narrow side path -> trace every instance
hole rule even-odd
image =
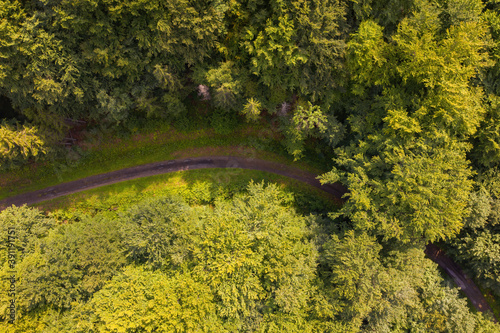
[[[315,175],[290,166],[273,162],[251,158],[227,156],[210,156],[166,161],[147,164],[92,176],[77,180],[60,184],[43,189],[18,195],[0,200],[0,211],[12,205],[20,206],[24,204],[32,204],[89,189],[133,179],[179,171],[213,168],[237,168],[264,171],[292,178],[309,184],[333,195],[340,203],[343,201],[342,197],[348,190],[339,183],[321,185]],[[479,289],[470,278],[466,276],[459,266],[455,263],[433,244],[428,244],[426,251],[427,256],[439,265],[453,280],[462,290],[478,311],[493,313]]]
[[[437,246],[431,243],[426,246],[425,252],[428,257],[435,262],[452,278],[454,282],[463,292],[477,310],[483,312],[488,312],[493,314],[493,311],[487,302],[482,293],[475,283],[471,280],[453,260],[444,253],[444,251]],[[493,316],[493,321],[498,322],[496,318]]]

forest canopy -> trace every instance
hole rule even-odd
[[[82,215],[75,222],[62,224],[53,216],[46,216],[35,208],[11,207],[0,213],[0,229],[14,228],[19,231],[17,247],[23,250],[18,266],[18,321],[15,327],[3,321],[0,325],[7,332],[132,332],[136,331],[179,332],[274,332],[286,330],[292,332],[426,331],[453,332],[495,332],[495,325],[480,314],[470,313],[464,299],[440,277],[436,264],[424,256],[423,248],[418,246],[380,245],[376,238],[364,232],[344,231],[334,228],[332,220],[317,214],[303,215],[296,213],[288,196],[275,185],[249,183],[247,190],[230,199],[219,197],[215,199],[213,208],[208,205],[189,205],[180,197],[149,198],[121,213],[101,212],[94,216]],[[7,247],[1,247],[2,262],[1,277],[8,276],[10,271],[6,259]],[[9,280],[2,278],[2,288],[8,288]],[[2,304],[8,304],[7,294],[2,293]]]
[[[480,315],[471,315],[455,291],[442,283],[434,267],[421,252],[428,242],[439,243],[496,297],[500,297],[499,169],[500,165],[500,2],[496,0],[5,0],[0,1],[0,169],[5,173],[27,163],[46,162],[69,151],[60,145],[71,123],[84,120],[90,127],[120,131],[138,119],[162,120],[174,124],[189,120],[191,104],[199,102],[214,131],[228,136],[236,123],[270,123],[282,150],[296,161],[307,153],[335,157],[320,180],[325,183],[341,182],[347,189],[341,209],[321,216],[340,228],[317,236],[323,222],[285,209],[276,188],[250,187],[247,196],[213,202],[214,207],[193,207],[174,198],[145,202],[118,219],[88,218],[74,225],[54,227],[55,222],[24,208],[3,211],[4,227],[13,221],[29,229],[23,240],[32,246],[23,260],[22,308],[25,318],[42,321],[60,315],[60,328],[82,319],[81,331],[92,329],[134,331],[140,325],[154,325],[147,317],[116,320],[131,311],[138,314],[161,294],[161,303],[151,308],[166,326],[181,330],[220,331],[411,331],[470,332],[489,325]],[[99,257],[95,262],[83,256],[76,245],[79,238],[90,239],[85,250]],[[128,283],[144,291],[142,298],[124,300]],[[46,267],[52,261],[60,262],[53,275]],[[65,247],[72,258],[63,262]],[[165,308],[180,317],[167,317]],[[44,281],[45,285],[34,287],[34,281]],[[114,299],[121,306],[110,309]],[[53,282],[64,275],[68,281]],[[123,229],[135,236],[126,238]],[[108,244],[98,248],[95,242]]]

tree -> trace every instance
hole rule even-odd
[[[351,219],[358,230],[367,230],[388,238],[392,237],[408,241],[422,237],[428,240],[446,239],[458,234],[467,213],[466,205],[472,185],[470,178],[472,174],[465,155],[471,148],[466,142],[476,131],[485,112],[481,100],[483,95],[481,89],[473,86],[471,82],[479,69],[486,64],[485,43],[485,26],[478,20],[459,20],[443,32],[441,18],[442,9],[423,2],[413,15],[402,20],[390,43],[383,44],[367,54],[364,50],[383,40],[381,31],[374,22],[362,23],[349,45],[348,65],[353,74],[350,93],[355,99],[347,118],[352,135],[350,144],[337,150],[336,167],[323,181],[341,181],[350,189],[347,202],[340,212]]]
[[[43,6],[34,6],[17,2],[2,8],[2,19],[0,52],[8,55],[0,60],[2,92],[10,98],[18,109],[33,120],[38,118],[37,114],[53,114],[62,117],[84,117],[116,124],[124,121],[132,109],[136,108],[150,115],[159,116],[174,116],[183,111],[181,100],[189,94],[186,77],[188,68],[197,65],[213,54],[219,38],[223,31],[224,2],[154,1],[135,0],[131,1],[88,0],[66,1],[43,0]]]
[[[383,27],[387,34],[391,34],[396,30],[398,23],[412,12],[420,1],[384,0],[379,1],[367,0],[353,0],[348,2],[351,16],[349,20],[359,24],[362,22],[368,20],[373,20]]]
[[[488,24],[491,39],[488,50],[491,61],[490,66],[482,70],[481,81],[486,93],[486,101],[485,106],[487,111],[482,123],[473,139],[474,148],[471,154],[475,163],[487,167],[492,167],[498,164],[500,156],[500,131],[498,127],[500,114],[500,81],[498,80],[500,71],[500,34],[500,8],[496,2],[490,1],[482,17]]]
[[[19,279],[17,283],[18,312],[21,316],[37,308],[44,308],[69,309],[75,301],[86,301],[120,270],[125,263],[117,221],[113,222],[100,218],[61,226],[51,231],[47,237],[41,239],[36,243],[35,250],[18,263],[17,268]]]
[[[47,153],[47,148],[44,141],[39,132],[34,126],[28,126],[26,125],[22,126],[18,125],[15,127],[5,122],[0,125],[0,155],[1,167],[6,167],[16,162],[26,160],[31,157],[35,157],[41,154]]]
[[[290,120],[286,119],[284,121],[286,139],[285,144],[286,148],[291,155],[293,155],[296,160],[301,157],[304,149],[304,142],[307,136],[318,137],[326,131],[327,127],[327,117],[322,112],[319,106],[315,105],[308,101],[308,107],[303,107],[302,105],[298,105]]]
[[[4,80],[10,75],[11,67],[6,59],[8,60],[16,54],[14,41],[16,32],[18,32],[17,22],[23,19],[25,14],[21,7],[21,4],[17,1],[8,1],[2,0],[0,3],[0,16],[1,20],[0,27],[0,60],[0,85],[0,91],[3,90],[4,84]]]
[[[245,45],[248,53],[251,57],[250,64],[252,73],[256,74],[264,85],[271,88],[275,88],[279,86],[283,86],[291,90],[297,87],[299,82],[298,78],[299,74],[297,70],[301,63],[305,63],[308,59],[301,52],[299,48],[294,44],[295,34],[294,23],[287,14],[276,19],[268,19],[265,28],[258,32],[248,30]]]
[[[478,175],[477,183],[469,201],[470,216],[465,221],[465,227],[457,238],[447,243],[451,245],[450,253],[470,271],[474,277],[480,281],[482,285],[492,290],[495,294],[500,295],[500,212],[500,192],[498,191],[499,179],[497,169],[491,169]]]
[[[146,201],[132,209],[121,218],[122,232],[127,236],[124,240],[128,257],[139,264],[171,274],[188,274],[201,284],[209,287],[218,317],[224,322],[224,327],[229,330],[248,330],[266,327],[277,320],[287,327],[294,327],[297,332],[306,318],[307,310],[314,294],[315,249],[305,220],[290,209],[291,201],[275,186],[260,184],[249,184],[248,193],[239,195],[229,201],[217,199],[214,209],[188,207],[183,201],[164,198]]]
[[[274,185],[250,184],[248,188],[248,194],[235,197],[232,202],[217,201],[214,212],[203,223],[203,234],[193,251],[194,263],[193,272],[213,290],[219,316],[225,319],[231,329],[244,330],[258,324],[272,313],[292,315],[303,319],[312,293],[311,288],[314,276],[315,252],[305,221],[286,206],[280,192]]]
[[[286,0],[273,2],[257,1],[250,2],[242,1],[232,1],[226,13],[225,20],[227,36],[221,43],[219,50],[225,61],[231,61],[241,74],[242,92],[244,99],[257,98],[269,112],[274,113],[277,105],[287,101],[295,94],[299,94],[315,103],[325,105],[332,102],[335,91],[342,83],[342,58],[344,47],[344,5],[338,1],[320,1]]]
[[[121,231],[124,241],[126,257],[139,264],[143,264],[154,269],[170,270],[188,264],[192,261],[192,246],[195,238],[199,233],[199,227],[202,211],[191,208],[182,200],[178,199],[164,198],[144,201],[127,212],[121,219],[123,224]]]
[[[459,297],[457,289],[452,289],[445,285],[437,270],[436,264],[425,257],[422,245],[410,246],[394,243],[381,246],[375,238],[363,233],[356,233],[352,230],[340,237],[334,235],[324,245],[325,252],[321,254],[321,261],[325,276],[326,283],[325,287],[331,296],[330,302],[337,303],[340,310],[338,314],[342,321],[349,324],[351,330],[358,332],[385,332],[389,331],[402,332],[411,331],[474,332],[478,331],[493,332],[499,327],[480,315],[471,314],[467,307],[465,299]]]
[[[387,239],[396,238],[407,242],[416,240],[422,237],[428,240],[434,240],[452,238],[459,232],[463,224],[462,220],[467,213],[468,192],[472,189],[471,173],[463,148],[458,144],[442,147],[429,147],[422,141],[415,146],[404,146],[396,141],[379,144],[383,154],[370,156],[369,146],[375,142],[362,143],[357,147],[346,149],[338,160],[340,165],[352,168],[350,173],[332,172],[324,176],[323,181],[334,182],[341,179],[347,182],[349,189],[348,200],[340,212],[350,218],[356,229],[369,231],[383,236]],[[360,150],[366,153],[361,155]]]
[[[253,98],[249,98],[242,111],[248,121],[257,121],[259,118],[262,108],[261,103],[257,100]]]
[[[226,332],[215,312],[215,306],[210,288],[204,284],[198,281],[189,274],[166,274],[159,271],[148,271],[138,267],[129,266],[111,280],[88,302],[73,312],[70,320],[62,331],[73,332],[87,332],[92,329],[101,332],[131,332],[135,331],[162,332],[205,332],[209,331]]]
[[[383,28],[372,21],[368,20],[361,23],[357,32],[352,37],[347,46],[346,63],[350,72],[352,85],[351,89],[353,94],[361,96],[365,95],[367,89],[373,86],[378,86],[387,83],[387,74],[384,64],[388,61],[387,57],[388,47],[383,39]]]
[[[1,304],[0,309],[0,321],[6,322],[10,319],[9,306],[12,298],[10,294],[11,286],[12,273],[17,271],[23,260],[34,253],[40,239],[45,239],[51,230],[57,226],[54,219],[45,216],[42,212],[35,208],[30,208],[26,206],[19,207],[11,206],[0,212],[0,232],[4,235],[4,240],[0,246],[0,274],[2,278],[0,285],[3,288],[0,297]]]
[[[239,76],[238,70],[231,61],[225,61],[227,62],[221,63],[219,67],[210,69],[206,72],[205,77],[206,82],[213,90],[213,96],[214,104],[217,108],[229,110],[235,110],[241,107],[241,82],[238,76]]]
[[[21,261],[23,256],[34,252],[38,240],[46,237],[51,229],[55,227],[55,223],[54,219],[46,217],[42,212],[35,208],[30,208],[25,205],[21,207],[12,206],[7,208],[0,212],[0,232],[4,235],[11,235],[12,242],[3,242],[0,246],[1,257],[0,262],[3,265],[7,259],[8,243],[14,243],[17,254],[17,262]]]

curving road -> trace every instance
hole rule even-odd
[[[209,157],[202,157],[172,160],[147,164],[96,175],[73,181],[60,184],[35,191],[21,194],[1,200],[0,201],[0,210],[12,205],[32,204],[89,189],[133,179],[179,171],[212,168],[238,168],[264,171],[288,177],[304,182],[321,189],[331,194],[336,198],[340,199],[347,191],[341,184],[333,184],[321,185],[315,175],[283,164],[252,158],[225,156],[211,156]]]
[[[60,184],[36,191],[20,194],[0,201],[0,211],[12,205],[19,206],[25,204],[31,204],[86,190],[123,181],[144,177],[178,171],[212,168],[235,168],[265,171],[295,179],[321,189],[332,195],[341,203],[343,195],[347,193],[347,189],[339,183],[321,185],[316,175],[283,164],[251,158],[224,156],[211,156],[174,160],[147,164],[92,176],[86,178]],[[467,277],[457,264],[448,257],[435,244],[429,244],[426,249],[427,256],[439,265],[454,281],[478,311],[493,313],[481,292],[471,279]]]

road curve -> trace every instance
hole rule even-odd
[[[114,171],[60,184],[43,189],[18,195],[0,200],[0,211],[12,205],[33,204],[66,195],[90,189],[133,179],[179,171],[213,168],[237,168],[264,171],[292,178],[311,185],[329,193],[342,203],[342,196],[347,193],[347,189],[339,183],[321,185],[316,175],[283,164],[252,158],[225,156],[209,156],[165,161],[147,164]],[[426,249],[427,256],[439,265],[449,275],[478,311],[493,313],[479,289],[471,279],[467,277],[457,264],[448,257],[435,245],[429,244]]]
[[[21,194],[1,200],[0,201],[0,211],[12,205],[32,204],[70,194],[102,186],[133,179],[179,171],[212,168],[237,168],[264,171],[292,178],[319,188],[331,194],[336,198],[341,198],[347,191],[341,184],[331,184],[321,185],[316,175],[286,165],[268,161],[251,158],[224,156],[211,156],[209,157],[202,157],[172,160],[147,164],[118,170],[56,185],[35,191]]]

